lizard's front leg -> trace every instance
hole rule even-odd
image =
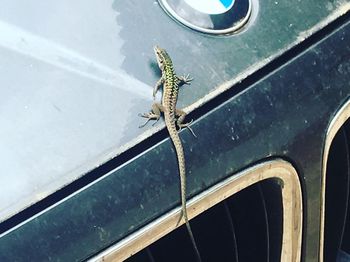
[[[192,80],[193,80],[192,76],[191,78],[189,74],[182,76],[176,76],[178,82],[178,86],[181,86],[185,84],[190,85]]]
[[[181,109],[177,109],[176,112],[176,116],[178,117],[177,120],[177,124],[181,131],[182,128],[188,128],[190,132],[191,132],[194,137],[197,137],[193,131],[190,127],[189,125],[193,122],[193,118],[189,123],[183,123],[183,121],[184,121],[187,114],[182,110]]]
[[[162,76],[157,82],[153,89],[153,99],[155,99],[155,96],[160,87],[163,85],[165,80],[163,79],[166,79]]]
[[[141,128],[145,126],[150,120],[157,120],[152,124],[155,125],[160,118],[161,116],[161,112],[163,112],[163,107],[162,105],[158,103],[154,103],[152,106],[152,108],[151,112],[147,113],[140,114],[139,116],[146,118],[147,118],[147,121],[143,124],[138,127]]]

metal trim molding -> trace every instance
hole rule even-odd
[[[281,261],[291,261],[295,262],[300,261],[301,252],[302,230],[302,197],[299,179],[296,171],[291,164],[283,160],[278,159],[259,164],[232,176],[201,193],[188,201],[188,215],[190,219],[200,214],[211,207],[240,191],[260,181],[267,179],[274,178],[281,181],[281,187],[283,207],[283,233],[282,242]],[[90,259],[90,261],[122,261],[126,259],[161,238],[175,229],[180,213],[180,206],[162,216],[141,229],[125,238],[96,256]]]
[[[325,212],[326,176],[326,172],[328,160],[329,152],[332,143],[334,138],[339,130],[350,117],[350,100],[349,100],[341,107],[333,118],[329,125],[326,135],[324,147],[322,165],[322,170],[321,193],[321,209],[320,220],[321,218],[320,225],[320,240],[319,257],[319,261],[322,262],[324,261],[324,237],[325,216]]]

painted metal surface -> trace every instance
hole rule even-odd
[[[179,106],[190,105],[186,111],[196,109],[232,87],[242,92],[220,96],[217,106],[195,121],[193,128],[199,138],[194,138],[185,130],[181,133],[189,168],[189,194],[195,194],[242,169],[269,157],[282,157],[292,161],[301,175],[307,213],[304,255],[307,261],[316,261],[318,256],[320,208],[321,168],[324,138],[327,126],[338,109],[349,98],[349,25],[344,26],[325,40],[256,83],[243,88],[238,83],[250,75],[349,10],[349,3],[345,1],[266,1],[260,3],[258,16],[246,31],[236,36],[216,38],[194,33],[169,19],[154,1],[99,1],[97,8],[95,1],[61,2],[36,5],[22,1],[3,1],[0,13],[0,26],[6,37],[0,37],[2,103],[0,107],[0,129],[1,182],[6,185],[0,193],[0,221],[5,220],[22,209],[44,198],[141,141],[156,136],[167,137],[162,124],[145,131],[137,127],[142,121],[136,114],[149,110],[153,85],[158,77],[151,47],[156,43],[167,48],[173,58],[178,74],[190,72],[196,79],[190,87],[180,90]],[[0,261],[78,260],[87,258],[121,239],[178,204],[178,181],[175,155],[168,139],[161,139],[158,144],[144,152],[79,191],[15,228],[0,235]]]
[[[0,41],[0,53],[2,58],[0,66],[2,97],[0,116],[2,127],[0,131],[0,156],[3,163],[0,168],[0,178],[7,186],[0,192],[0,221],[4,221],[21,210],[46,197],[156,132],[157,127],[146,132],[137,127],[143,121],[137,117],[138,113],[147,111],[152,98],[152,87],[158,77],[152,49],[155,44],[166,47],[172,56],[179,74],[190,72],[196,80],[190,88],[184,88],[180,95],[179,106],[190,105],[189,110],[197,107],[230,87],[261,67],[333,20],[349,8],[349,3],[342,1],[315,0],[311,1],[264,1],[260,3],[258,15],[244,32],[236,36],[215,38],[196,33],[172,21],[155,1],[120,1],[104,0],[99,2],[79,0],[73,3],[69,1],[38,3],[33,2],[4,0],[0,12],[0,27],[2,34]],[[300,17],[306,18],[301,22]]]
[[[350,25],[345,26],[277,71],[234,96],[199,119],[192,126],[199,137],[195,139],[186,129],[181,132],[189,168],[189,194],[193,195],[229,176],[240,169],[272,156],[278,156],[292,160],[299,173],[306,201],[304,203],[307,216],[304,253],[307,261],[316,261],[318,256],[320,208],[321,170],[323,143],[328,124],[338,109],[350,96],[349,81],[349,35]],[[178,204],[178,176],[174,175],[176,168],[176,159],[169,140],[165,139],[155,146],[144,152],[79,192],[19,227],[0,236],[0,259],[4,261],[14,258],[27,260],[29,256],[37,261],[51,259],[73,260],[86,258],[116,242]]]

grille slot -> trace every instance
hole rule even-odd
[[[350,218],[349,205],[350,201],[349,194],[350,167],[349,160],[349,152],[350,146],[349,142],[350,132],[350,121],[348,120],[339,130],[334,138],[330,147],[327,164],[326,175],[325,225],[324,232],[324,262],[336,261],[338,254],[344,252],[350,255]]]
[[[302,201],[301,190],[298,176],[292,165],[285,161],[277,159],[251,167],[220,182],[197,195],[188,201],[188,215],[203,261],[300,261],[302,222]],[[194,253],[186,229],[182,226],[175,230],[181,207],[177,207],[146,225],[89,260],[92,261],[160,261],[194,261]]]
[[[281,252],[283,213],[282,207],[281,188],[276,179],[268,179],[253,185],[239,192],[209,209],[190,221],[197,243],[204,261],[279,261]],[[151,245],[126,261],[130,262],[141,261],[195,261],[194,253],[186,228],[182,226]]]

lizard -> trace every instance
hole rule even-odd
[[[190,238],[196,254],[197,260],[200,262],[201,258],[200,253],[193,235],[188,219],[186,203],[186,176],[185,159],[183,146],[178,133],[177,126],[181,130],[182,128],[187,127],[195,137],[195,134],[189,126],[192,122],[184,123],[183,122],[187,114],[182,110],[176,108],[178,96],[179,86],[186,84],[190,84],[193,79],[189,75],[180,77],[176,75],[172,61],[166,50],[156,46],[154,48],[157,63],[161,71],[161,77],[157,82],[153,90],[153,97],[155,100],[156,93],[162,85],[163,87],[162,103],[153,103],[151,112],[142,114],[140,116],[148,119],[141,127],[145,126],[150,120],[157,120],[153,125],[160,119],[162,112],[164,115],[165,123],[176,152],[178,162],[178,166],[180,178],[181,198],[181,213],[177,225],[178,226],[183,217],[185,222]]]

